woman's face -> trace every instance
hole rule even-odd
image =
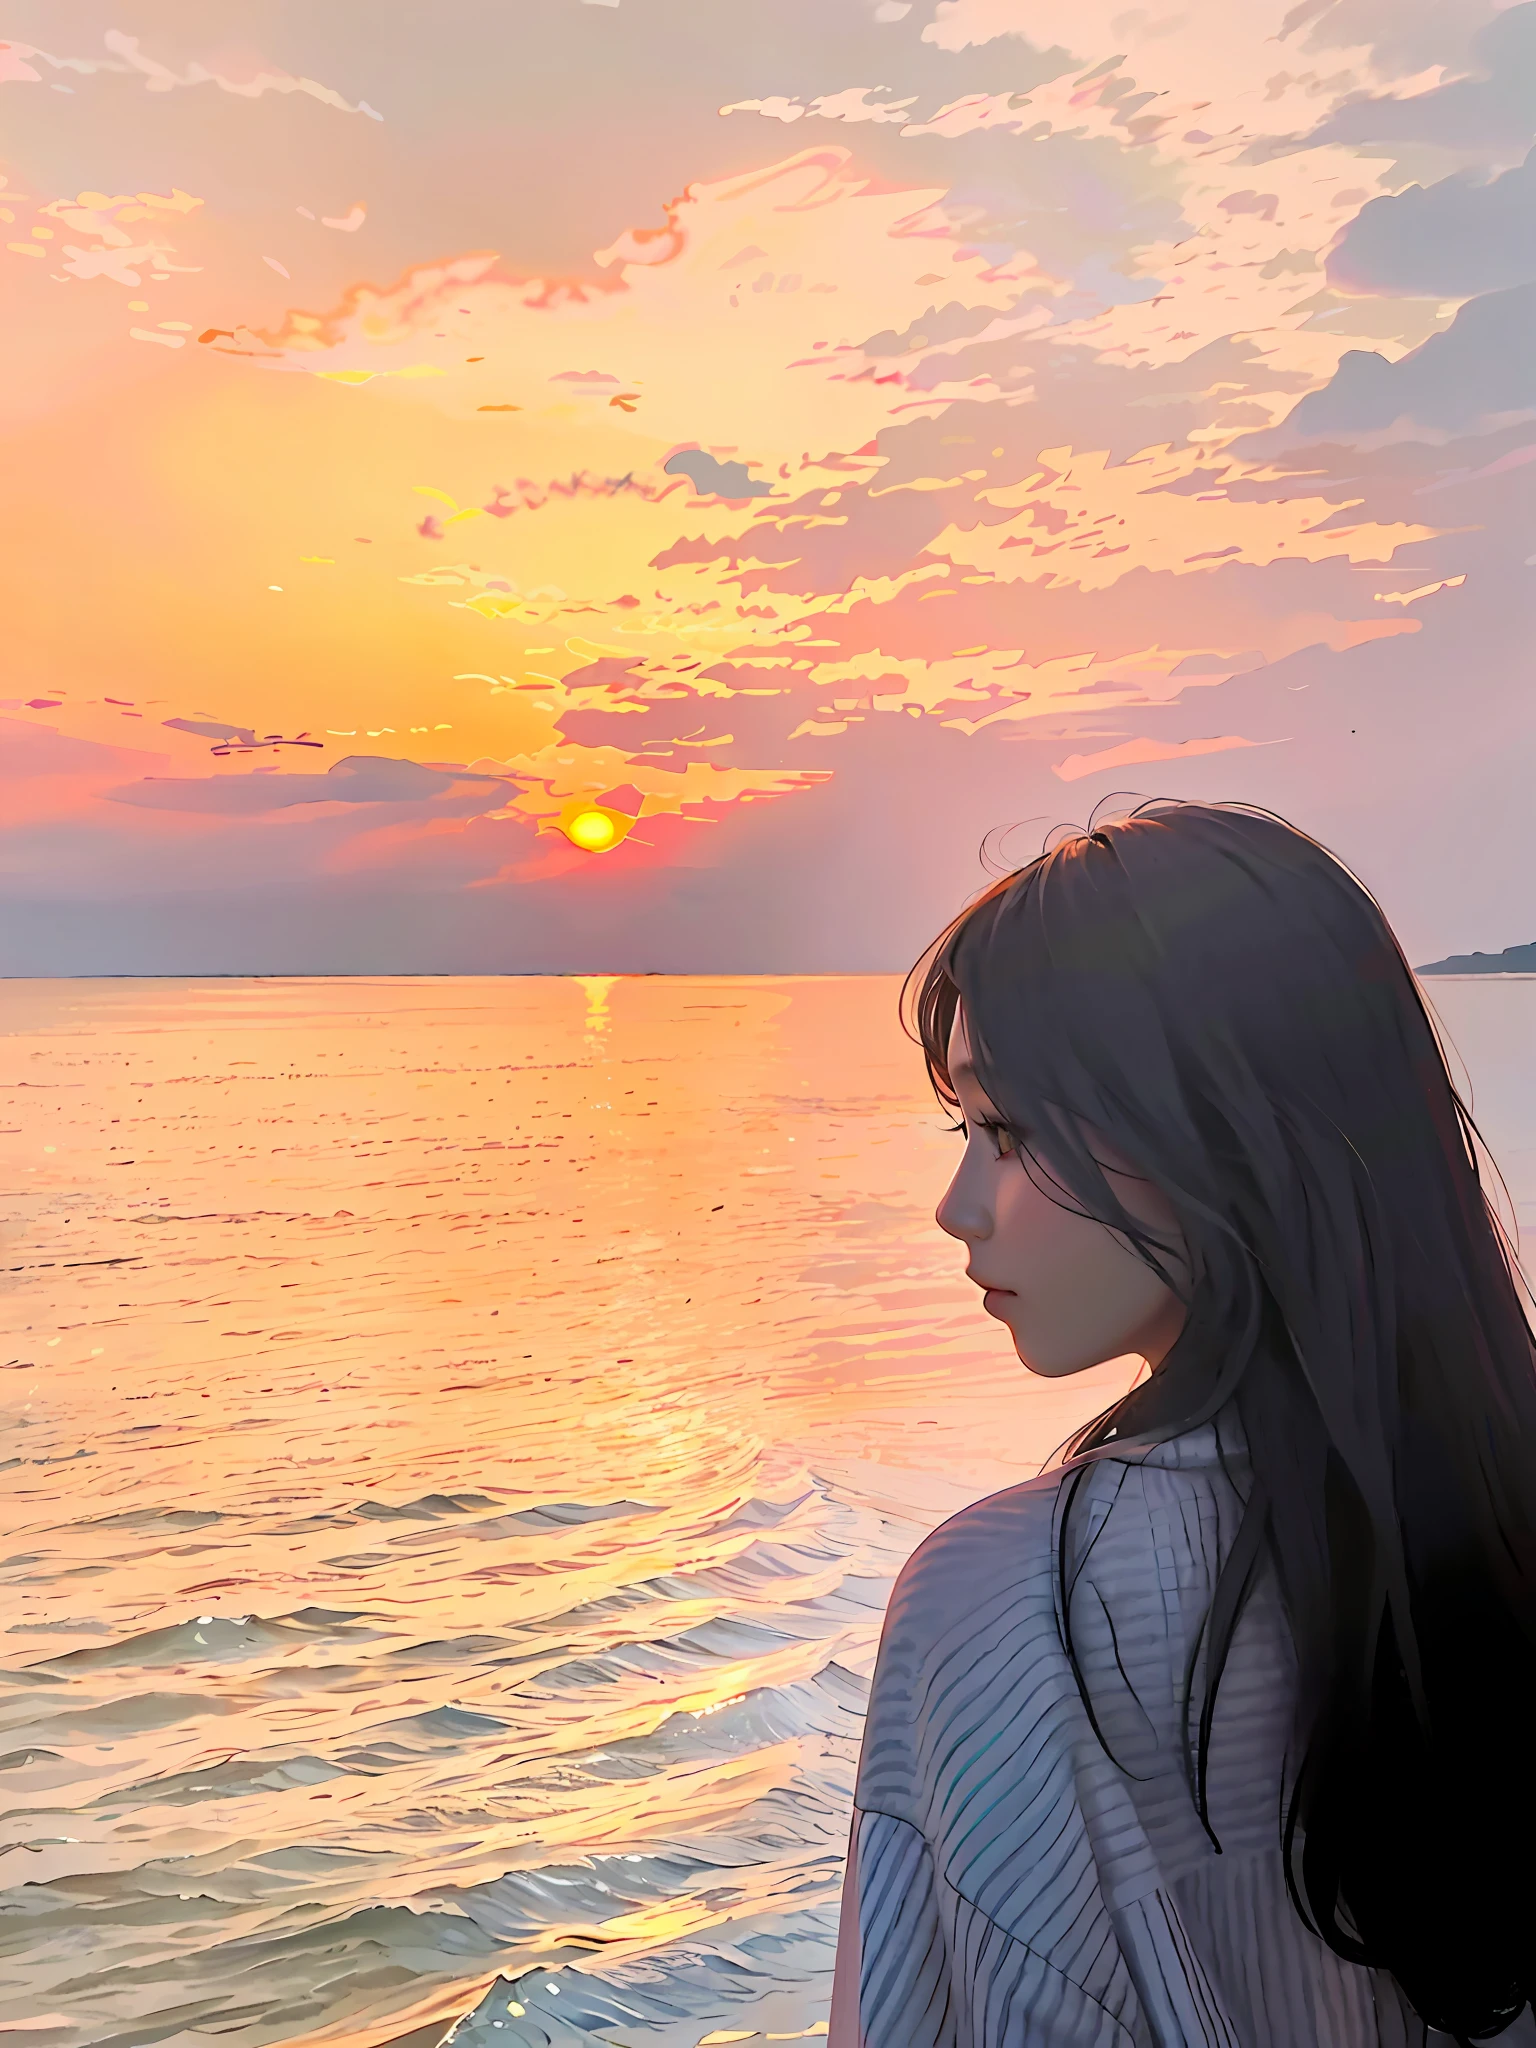
[[[1184,1326],[1185,1308],[1123,1238],[1080,1212],[1065,1188],[1054,1188],[1040,1163],[1028,1168],[1005,1134],[986,1127],[998,1114],[975,1078],[963,1014],[958,1008],[949,1043],[949,1071],[968,1130],[962,1161],[935,1214],[940,1227],[967,1246],[967,1275],[985,1290],[984,1307],[1008,1326],[1021,1362],[1041,1376],[1065,1376],[1120,1356],[1137,1354],[1156,1368]],[[1084,1131],[1122,1206],[1168,1248],[1173,1266],[1184,1258],[1185,1244],[1170,1205],[1159,1189],[1134,1175],[1127,1161],[1092,1131]]]

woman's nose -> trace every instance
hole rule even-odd
[[[956,1173],[935,1211],[935,1219],[941,1229],[963,1243],[979,1242],[990,1234],[991,1218],[986,1206],[967,1185],[967,1176],[963,1167]]]

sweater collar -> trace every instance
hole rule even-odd
[[[1210,1469],[1246,1465],[1248,1456],[1246,1439],[1234,1409],[1228,1404],[1215,1418],[1190,1430],[1153,1443],[1119,1442],[1114,1438],[1067,1461],[1068,1468],[1087,1461],[1112,1460],[1174,1470]]]

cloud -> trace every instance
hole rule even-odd
[[[1024,124],[1043,116],[1049,128],[1118,135],[1133,146],[1164,146],[1197,130],[1201,147],[1235,134],[1281,136],[1300,119],[1313,126],[1316,104],[1378,95],[1386,83],[1411,79],[1414,91],[1469,56],[1469,32],[1487,21],[1490,0],[1244,0],[1183,0],[1179,6],[1125,6],[1125,0],[940,0],[922,42],[952,53],[993,45],[994,84],[1027,52],[1049,53],[1051,77],[1030,89]],[[1323,67],[1307,57],[1327,52]],[[1024,99],[1020,78],[1013,99]]]
[[[188,274],[202,267],[175,262],[179,244],[165,232],[166,224],[185,220],[204,207],[205,201],[174,186],[168,194],[84,192],[38,205],[28,241],[5,243],[8,252],[50,259],[58,267],[49,273],[59,281],[106,279],[126,287],[140,287],[144,269],[164,280],[174,274]],[[155,340],[172,347],[183,346],[182,334],[134,332],[136,338]],[[7,202],[29,204],[21,193],[6,192]]]
[[[169,764],[168,755],[65,732],[40,721],[0,717],[0,787],[4,793],[0,831],[11,834],[33,823],[71,843],[52,848],[43,867],[54,875],[71,863],[88,870],[91,865],[78,822],[94,810],[97,800],[123,778],[163,772]],[[35,873],[24,860],[19,866],[0,855],[0,867],[16,881]]]
[[[142,772],[164,764],[165,755],[134,750],[67,733],[41,722],[0,717],[0,782],[16,785],[54,776],[101,780],[138,769]]]
[[[1497,160],[1502,153],[1525,150],[1536,130],[1536,0],[1525,0],[1494,17],[1474,39],[1473,60],[1478,76],[1458,78],[1404,95],[1353,93],[1311,129],[1306,145],[1410,142],[1431,143]],[[1386,0],[1395,9],[1401,0]]]
[[[152,778],[104,792],[114,802],[150,809],[236,817],[255,815],[297,805],[337,802],[347,804],[388,804],[434,800],[453,790],[468,795],[470,786],[479,785],[484,809],[494,809],[515,785],[508,777],[452,767],[440,767],[392,757],[350,756],[336,762],[323,774],[253,772],[197,778]]]
[[[1090,754],[1074,754],[1054,766],[1053,772],[1062,781],[1074,781],[1095,773],[1144,763],[1177,761],[1262,744],[1245,738],[1229,735],[1176,742],[1139,738]]]
[[[1022,294],[1056,289],[1029,257],[1016,266],[956,239],[947,220],[925,217],[942,190],[892,187],[870,176],[847,149],[825,144],[737,177],[695,184],[663,209],[664,225],[631,230],[603,254],[608,275],[596,289],[521,274],[487,254],[418,267],[389,287],[357,286],[327,315],[293,314],[274,332],[244,332],[233,349],[278,370],[363,386],[385,372],[421,381],[411,397],[439,412],[473,417],[485,388],[463,374],[467,354],[503,363],[495,399],[524,406],[523,425],[581,423],[587,466],[620,475],[688,445],[729,448],[741,438],[745,410],[764,469],[863,444],[910,394],[901,370],[874,378],[857,338],[891,324],[893,313],[908,325],[933,306],[935,242],[941,242],[947,295],[1000,314],[1015,312]],[[764,261],[737,272],[730,264],[751,243],[765,250]],[[573,343],[591,354],[572,380]],[[633,417],[610,398],[639,394]]]
[[[161,721],[167,728],[222,741],[238,741],[248,745],[256,743],[254,727],[242,727],[210,719],[173,718]]]
[[[218,757],[257,752],[274,752],[283,747],[296,747],[308,750],[324,749],[325,741],[314,738],[306,731],[289,738],[275,732],[258,736],[253,727],[232,725],[211,719],[174,718],[161,721],[165,728],[213,739],[217,743],[209,751]]]
[[[160,93],[208,82],[233,95],[254,99],[270,92],[285,94],[299,93],[344,112],[365,114],[377,122],[384,118],[365,101],[349,103],[339,92],[308,77],[300,77],[270,66],[259,58],[217,60],[212,70],[194,59],[180,72],[141,50],[139,38],[114,29],[105,33],[102,40],[111,54],[110,58],[59,57],[27,44],[16,42],[3,46],[7,67],[0,74],[0,80],[39,81],[42,75],[28,59],[80,75],[111,73],[141,76],[148,91]]]
[[[1534,149],[1522,164],[1484,182],[1460,171],[1427,188],[1416,184],[1395,195],[1383,195],[1365,205],[1328,255],[1328,282],[1351,292],[1418,293],[1463,298],[1536,279],[1536,153]]]
[[[714,494],[731,502],[771,495],[771,486],[767,481],[751,478],[747,465],[739,461],[722,462],[702,449],[691,449],[673,455],[661,466],[667,475],[685,474],[690,478],[699,496]]]
[[[1502,0],[1295,0],[1287,9],[1282,37],[1305,52],[1329,53],[1369,51],[1376,67],[1387,72],[1418,74],[1435,69],[1458,69],[1470,57],[1491,16],[1495,15]]]
[[[1536,415],[1536,282],[1470,299],[1459,311],[1450,328],[1393,363],[1375,351],[1349,350],[1326,386],[1302,399],[1273,436],[1259,436],[1245,446],[1255,449],[1335,436],[1347,439],[1376,434],[1402,423],[1442,433],[1468,433],[1510,416]]]

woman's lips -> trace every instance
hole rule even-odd
[[[1014,1297],[1014,1290],[991,1288],[983,1292],[982,1305],[987,1312],[996,1315],[1002,1314],[1001,1304]]]

